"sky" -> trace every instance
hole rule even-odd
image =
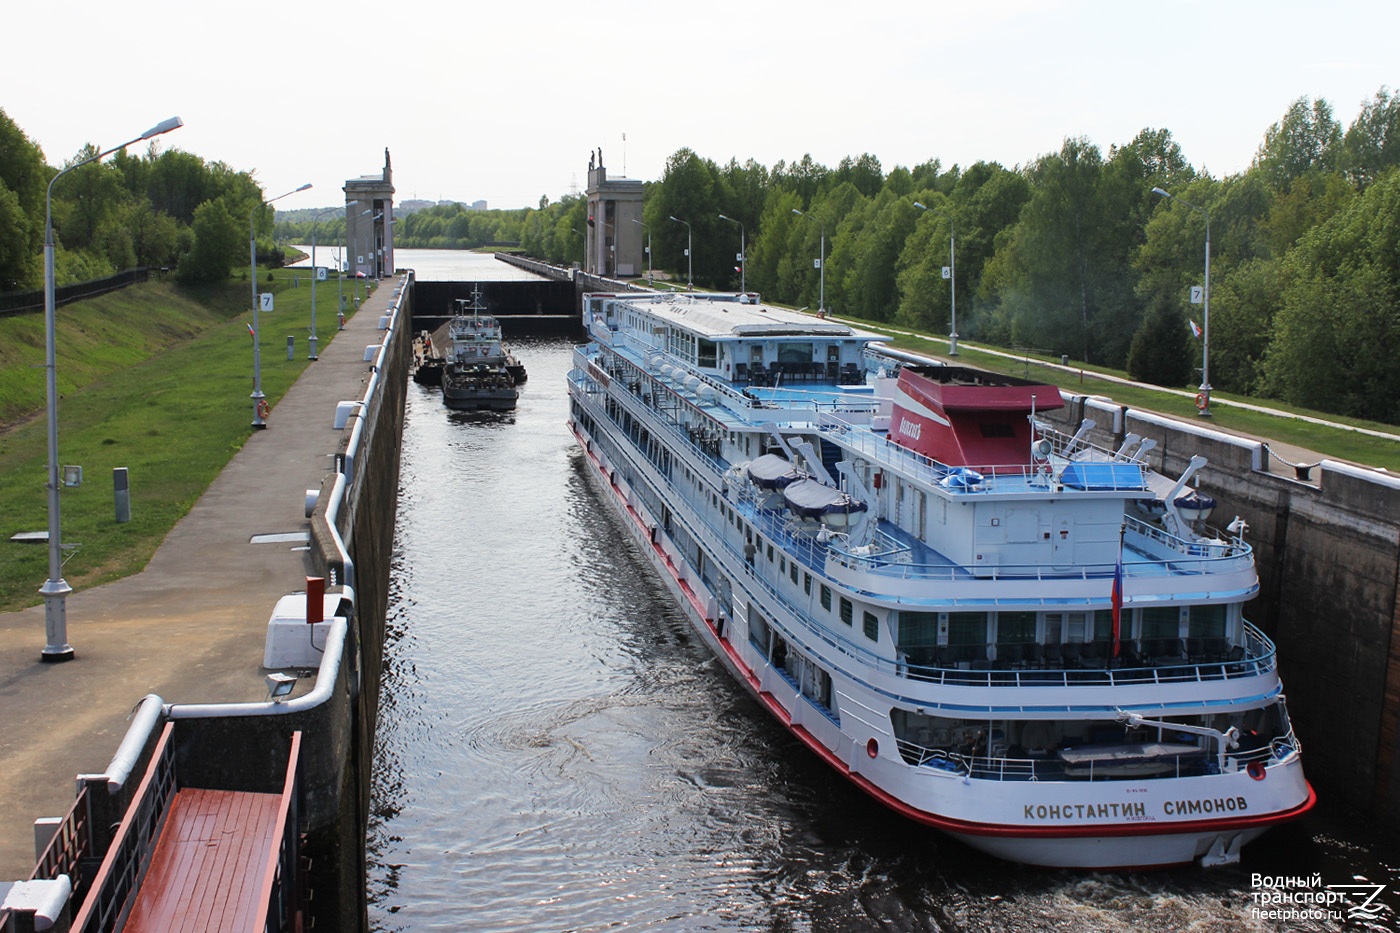
[[[1400,92],[1400,4],[1390,0],[1156,0],[883,0],[877,4],[724,0],[669,4],[652,0],[522,0],[509,4],[421,0],[198,4],[182,0],[71,0],[58,6],[22,3],[5,13],[7,46],[0,58],[0,107],[57,166],[89,142],[110,149],[174,114],[186,124],[158,142],[254,174],[270,198],[309,182],[314,187],[278,202],[286,209],[341,205],[345,180],[379,173],[390,150],[397,199],[484,201],[492,208],[522,208],[586,189],[589,156],[600,148],[609,176],[659,180],[671,155],[685,147],[716,163],[813,160],[834,168],[844,157],[872,153],[886,171],[939,159],[945,168],[984,160],[1023,166],[1081,136],[1106,153],[1147,128],[1168,129],[1193,167],[1221,178],[1247,169],[1271,125],[1300,97],[1327,100],[1344,130],[1382,86]]]

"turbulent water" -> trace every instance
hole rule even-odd
[[[515,414],[448,413],[436,391],[410,385],[369,851],[370,920],[379,931],[868,931],[1116,931],[1391,930],[1396,924],[1400,875],[1393,855],[1354,826],[1322,815],[1278,829],[1248,848],[1240,866],[1147,873],[1084,873],[1030,869],[1000,862],[887,812],[833,773],[773,722],[711,658],[589,485],[566,425],[569,347],[563,342],[515,343],[530,376]],[[1331,915],[1297,899],[1309,890],[1290,881],[1386,885],[1375,917],[1346,918],[1363,895],[1338,891]],[[1271,921],[1255,912],[1281,908],[1265,899],[1282,891],[1304,915]]]

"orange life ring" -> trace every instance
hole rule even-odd
[[[266,419],[269,413],[269,406],[265,398],[260,398],[257,402],[257,414],[260,419]]]
[[[1201,411],[1205,410],[1208,405],[1208,399],[1204,393],[1197,393],[1195,397],[1195,407]]]

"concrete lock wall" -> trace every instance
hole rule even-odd
[[[359,448],[353,459],[344,508],[336,515],[336,531],[349,549],[354,572],[349,582],[339,559],[327,511],[336,477],[328,475],[312,515],[312,560],[326,579],[354,585],[355,617],[348,636],[341,671],[346,683],[337,685],[336,696],[335,730],[345,730],[338,772],[321,776],[338,784],[338,810],[333,820],[307,839],[313,866],[312,884],[319,884],[317,916],[333,906],[339,916],[329,921],[338,929],[367,929],[364,847],[370,809],[371,781],[399,477],[399,459],[412,354],[411,305],[413,292],[411,276],[396,286],[398,311],[384,345],[372,403],[361,407],[354,417],[362,421],[358,432],[347,423],[336,460],[349,464],[351,443],[358,438]]]
[[[1304,748],[1307,774],[1322,796],[1359,810],[1391,828],[1400,827],[1400,713],[1400,617],[1396,613],[1400,585],[1400,480],[1387,474],[1324,460],[1307,481],[1266,472],[1267,455],[1261,442],[1225,435],[1202,426],[1131,410],[1096,399],[1069,396],[1065,409],[1049,414],[1071,433],[1086,416],[1098,422],[1089,439],[1114,450],[1130,432],[1158,442],[1147,458],[1150,466],[1177,477],[1195,453],[1210,461],[1197,475],[1200,489],[1219,501],[1211,524],[1224,528],[1237,514],[1249,524],[1247,539],[1254,549],[1260,577],[1261,593],[1247,608],[1247,616],[1277,644],[1289,712]]]

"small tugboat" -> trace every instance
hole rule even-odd
[[[1155,442],[1132,434],[1115,450],[1091,444],[1092,423],[1050,421],[1066,404],[1056,387],[885,352],[877,335],[734,295],[589,295],[583,297],[589,344],[576,349],[569,378],[570,422],[588,474],[701,637],[732,675],[822,762],[895,812],[1003,859],[1050,867],[1106,868],[1233,863],[1246,842],[1308,811],[1315,802],[1285,703],[1276,647],[1245,613],[1260,584],[1242,519],[1220,530],[1206,524],[1215,503],[1187,486],[1206,464],[1200,456],[1167,474],[1167,457],[1148,462]]]
[[[447,326],[447,344],[440,378],[444,404],[453,410],[483,410],[506,411],[514,409],[519,395],[518,385],[525,380],[524,368],[504,346],[500,322],[484,311],[478,288],[473,290],[472,298],[457,300],[457,312]]]

